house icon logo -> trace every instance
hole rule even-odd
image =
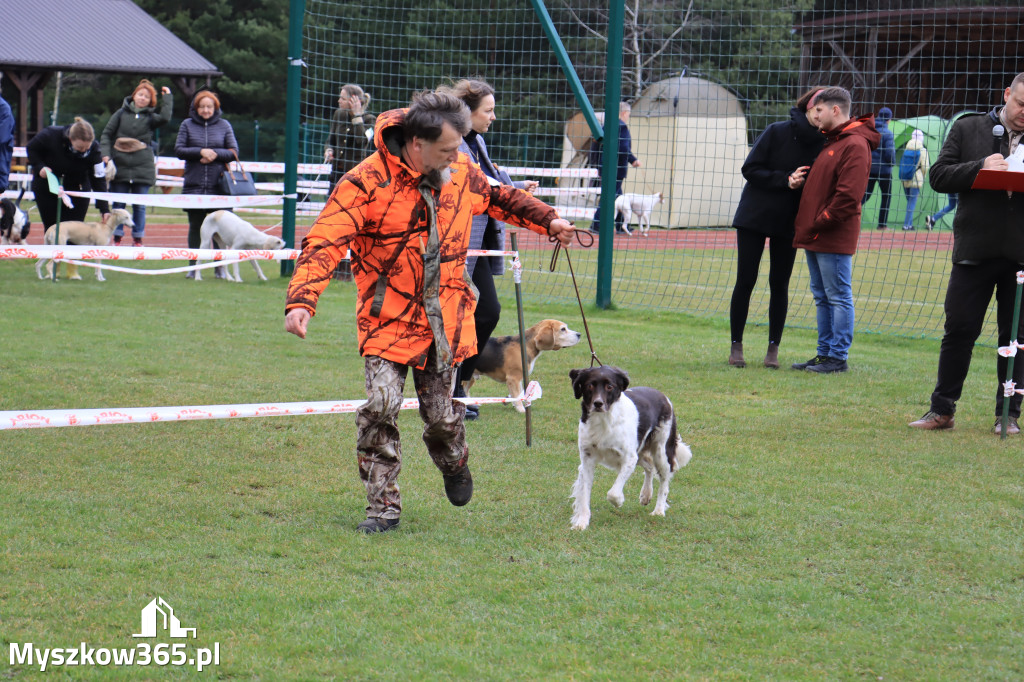
[[[178,618],[174,614],[173,609],[163,598],[159,597],[152,600],[141,612],[141,632],[132,636],[137,638],[150,637],[156,637],[159,628],[167,631],[171,638],[185,638],[191,633],[192,639],[196,637],[197,628],[183,628]]]

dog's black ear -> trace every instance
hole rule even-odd
[[[625,391],[630,384],[628,373],[626,371],[616,367],[609,367],[616,377],[621,391]]]
[[[579,378],[585,370],[581,369],[570,369],[569,375],[573,385],[574,395],[576,399],[582,398],[582,383]]]

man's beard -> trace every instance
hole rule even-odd
[[[437,189],[441,189],[444,185],[449,183],[451,179],[451,171],[450,167],[446,167],[444,170],[434,169],[428,172],[424,176],[428,184]]]

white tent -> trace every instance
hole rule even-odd
[[[697,77],[678,76],[651,84],[632,105],[632,113],[629,125],[635,154],[641,161],[643,168],[630,170],[623,191],[647,194],[663,192],[665,200],[654,212],[652,224],[668,227],[730,226],[744,182],[740,170],[748,151],[746,120],[738,99],[724,87]],[[562,167],[586,166],[590,135],[589,128],[580,112],[566,123]]]

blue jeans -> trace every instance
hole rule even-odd
[[[944,216],[956,208],[958,204],[958,195],[954,193],[952,194],[948,194],[948,202],[946,206],[932,216],[933,221],[937,222]]]
[[[810,286],[817,312],[818,344],[817,355],[846,361],[853,340],[854,324],[854,306],[852,292],[852,255],[821,253],[806,251],[810,280]]]
[[[113,193],[136,194],[142,195],[148,194],[151,186],[128,182],[115,182],[109,183],[109,191]],[[133,205],[133,216],[134,227],[132,231],[133,238],[140,239],[144,236],[146,214],[146,205]],[[123,236],[124,232],[122,224],[115,228],[114,235],[118,237]],[[112,208],[125,208],[126,204],[117,202],[112,204]]]
[[[907,199],[906,215],[904,222],[904,228],[908,228],[913,226],[913,217],[914,211],[919,194],[921,188],[903,186]]]

